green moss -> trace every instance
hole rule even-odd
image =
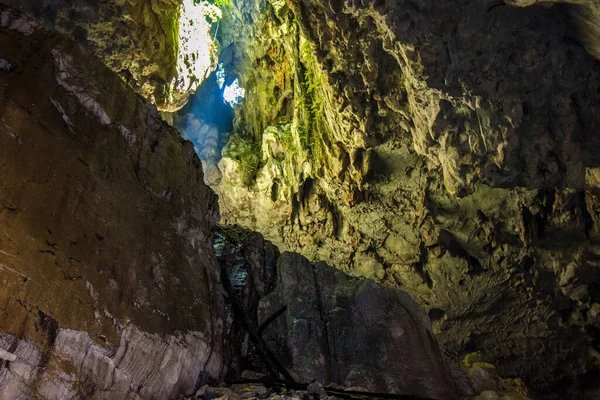
[[[327,136],[327,131],[324,111],[325,107],[322,97],[323,88],[321,76],[314,71],[318,71],[318,64],[312,48],[308,41],[301,39],[299,48],[300,60],[302,62],[303,72],[300,76],[302,79],[300,86],[301,92],[297,99],[296,105],[300,110],[299,114],[303,116],[299,129],[299,136],[303,147],[309,150],[309,154],[313,160],[314,165],[321,165],[325,160],[325,139]]]
[[[261,158],[261,143],[253,140],[253,139],[242,136],[232,136],[226,147],[223,150],[223,156],[231,158],[239,163],[241,172],[241,179],[244,185],[251,186],[258,170]]]
[[[233,5],[233,1],[231,0],[214,0],[214,5],[218,7],[222,10],[226,8],[234,6]]]

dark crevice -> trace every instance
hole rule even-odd
[[[581,209],[584,221],[585,236],[588,238],[590,237],[590,233],[594,226],[594,222],[592,217],[588,209],[586,198],[586,192],[582,190],[579,194],[579,202],[581,206]]]
[[[429,310],[428,315],[432,322],[434,322],[443,319],[443,318],[446,314],[446,312],[445,311],[438,308],[431,308],[433,309]]]
[[[484,270],[480,262],[477,258],[470,255],[467,257],[467,261],[469,266],[469,270],[468,274],[472,277],[480,274],[485,271]]]
[[[40,362],[40,366],[43,368],[48,364],[51,350],[58,336],[59,330],[59,325],[57,321],[40,310],[38,313],[38,322],[39,326],[44,333],[46,338],[46,350],[43,354],[42,359]]]
[[[321,325],[322,333],[322,350],[324,354],[324,363],[325,361],[324,369],[325,373],[324,382],[327,384],[333,381],[333,366],[331,365],[332,355],[330,347],[330,333],[328,327],[329,323],[327,314],[324,307],[322,290],[319,283],[317,267],[313,263],[311,265],[314,283],[317,295],[315,300],[319,314],[319,321]]]
[[[425,265],[427,265],[428,259],[428,250],[423,241],[420,244],[420,248],[419,261],[412,265],[414,265],[416,271],[430,289],[433,287],[433,282],[427,271],[425,269]]]
[[[277,379],[281,377],[289,381],[294,382],[293,378],[290,374],[269,349],[260,334],[255,322],[252,321],[245,311],[239,300],[234,288],[230,280],[226,269],[222,264],[221,273],[221,281],[226,292],[234,314],[235,319],[239,327],[248,333],[250,339],[258,356],[272,378]]]
[[[256,356],[258,362],[266,371],[271,378],[276,379],[282,378],[290,381],[294,381],[291,375],[268,347],[261,334],[264,329],[286,310],[279,310],[259,327],[256,316],[258,299],[249,297],[249,293],[246,289],[250,281],[251,268],[247,263],[243,245],[246,238],[247,232],[239,229],[231,229],[226,233],[216,233],[214,237],[214,244],[215,254],[221,267],[221,281],[234,315],[235,332],[236,336],[247,334],[250,340],[249,352],[250,366],[254,363],[251,359]]]

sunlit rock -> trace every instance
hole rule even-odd
[[[237,105],[234,128],[219,165],[227,171],[217,186],[224,221],[260,231],[283,249],[301,252],[311,260],[322,260],[354,276],[369,276],[385,284],[408,290],[431,314],[438,339],[451,352],[483,350],[503,376],[522,376],[541,398],[593,397],[598,393],[597,332],[589,310],[600,297],[597,273],[599,202],[597,183],[599,113],[597,103],[600,74],[594,55],[594,3],[585,1],[556,4],[548,2],[377,2],[373,3],[296,0],[285,2],[256,2],[237,0],[217,39],[228,48],[222,54],[225,73],[235,76],[245,90],[244,100]],[[588,34],[570,39],[578,27]]]
[[[136,1],[132,0],[115,0],[84,2],[74,2],[67,0],[52,1],[46,0],[40,1],[2,0],[0,3],[28,12],[38,23],[62,33],[69,34],[80,46],[89,49],[139,93],[156,104],[159,110],[172,112],[181,108],[206,76],[215,69],[218,56],[210,31],[212,26],[221,16],[221,9],[207,1],[181,0]],[[30,26],[21,25],[21,29],[29,30]]]

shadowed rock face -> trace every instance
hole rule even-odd
[[[262,299],[259,308],[259,320],[264,321],[283,306],[287,306],[287,313],[264,333],[267,340],[279,345],[288,356],[287,364],[305,383],[316,379],[321,382],[335,383],[349,387],[362,387],[372,392],[416,395],[426,398],[450,399],[458,397],[457,390],[451,385],[445,364],[433,337],[429,320],[426,314],[407,293],[378,285],[371,281],[355,279],[324,264],[313,265],[305,258],[295,253],[284,253],[278,262],[279,281],[274,293]]]
[[[204,183],[199,160],[190,143],[182,140],[177,132],[162,122],[153,105],[133,93],[112,71],[71,42],[40,28],[30,19],[0,5],[0,99],[0,349],[0,399],[82,398],[117,399],[138,395],[149,399],[173,398],[180,394],[191,394],[203,382],[222,378],[232,354],[225,336],[228,315],[221,297],[219,271],[212,252],[211,231],[219,216],[216,196]]]
[[[248,342],[248,332],[254,349],[260,352],[263,347],[274,354],[277,361],[291,373],[297,382],[328,384],[335,384],[371,392],[416,395],[424,398],[447,399],[458,398],[465,395],[450,377],[449,370],[433,337],[429,319],[424,311],[407,293],[397,289],[383,287],[370,280],[356,279],[322,263],[314,265],[301,255],[293,253],[285,253],[280,256],[277,250],[259,234],[235,229],[220,229],[216,234],[215,243],[216,254],[228,279],[228,292],[230,298],[244,314],[246,331],[241,331],[240,342]],[[242,354],[242,364],[249,354]]]
[[[527,7],[535,5],[550,7],[557,3],[561,3],[566,4],[565,10],[568,15],[573,34],[581,44],[585,47],[587,51],[597,59],[600,60],[600,3],[596,0],[504,0],[505,4],[518,7]]]
[[[527,391],[521,380],[502,380],[492,364],[482,362],[481,354],[471,354],[459,363],[447,354],[443,356],[432,333],[430,319],[421,307],[405,291],[376,284],[373,280],[353,278],[323,263],[313,264],[299,254],[286,252],[280,255],[277,249],[260,234],[235,227],[220,227],[215,233],[215,253],[221,265],[224,285],[234,311],[234,324],[238,343],[244,343],[235,364],[245,371],[241,377],[261,376],[258,371],[286,380],[286,386],[298,392],[285,391],[283,398],[306,398],[308,392],[325,395],[322,385],[330,396],[337,396],[346,389],[367,392],[392,394],[398,398],[449,399],[482,399],[527,400]],[[273,393],[265,388],[233,383],[229,395],[257,393]],[[267,379],[262,383],[274,382]]]

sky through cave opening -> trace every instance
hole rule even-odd
[[[216,183],[221,178],[217,164],[221,157],[221,151],[229,139],[229,135],[233,128],[234,107],[242,101],[245,94],[237,79],[227,75],[222,63],[218,63],[218,49],[217,34],[223,13],[222,8],[229,6],[226,1],[184,0],[180,12],[178,70],[186,68],[193,78],[187,82],[177,82],[177,85],[188,85],[192,93],[186,105],[174,115],[174,124],[185,138],[193,142],[195,150],[202,162],[207,183]]]

